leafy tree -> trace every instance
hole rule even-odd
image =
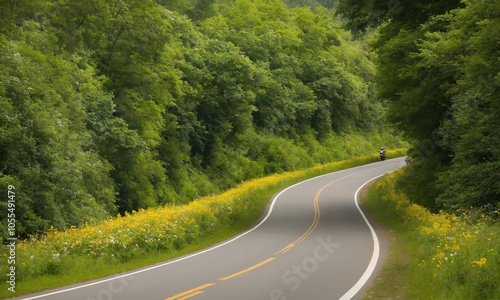
[[[96,0],[73,6],[72,1],[60,1],[53,8],[55,16],[52,23],[62,47],[67,51],[84,48],[89,50],[98,70],[109,79],[105,83],[105,88],[113,93],[114,108],[108,112],[124,120],[125,124],[113,123],[119,127],[109,131],[117,135],[114,139],[120,141],[109,147],[104,147],[104,151],[112,151],[113,155],[105,155],[114,167],[112,174],[119,191],[118,205],[120,213],[168,202],[165,171],[157,156],[157,148],[160,144],[164,127],[163,114],[171,99],[168,89],[172,74],[166,69],[164,48],[170,37],[168,19],[171,14],[152,1],[118,0],[118,1]],[[128,131],[134,132],[130,137],[124,138]]]
[[[43,19],[44,14],[43,13],[47,8],[50,5],[47,0],[6,0],[1,2],[0,3],[0,34],[9,35],[14,32],[15,32],[17,28],[21,27],[24,21],[32,19],[38,20]]]
[[[79,85],[94,81],[88,74],[83,72],[70,63],[59,58],[44,55],[21,42],[9,42],[3,39],[0,59],[2,67],[0,74],[1,87],[0,96],[2,111],[0,142],[1,146],[0,176],[4,177],[3,182],[7,184],[9,177],[20,192],[18,199],[19,233],[23,237],[30,233],[43,232],[51,225],[58,228],[64,228],[94,218],[103,218],[106,214],[115,212],[114,202],[115,198],[114,185],[109,175],[111,167],[106,161],[100,158],[93,146],[90,132],[86,128],[84,95],[79,93]]]
[[[499,133],[500,97],[500,56],[498,50],[500,23],[500,5],[493,1],[466,1],[467,6],[442,17],[449,21],[446,32],[429,34],[421,51],[426,63],[453,64],[456,68],[456,84],[450,88],[449,93],[453,100],[450,116],[442,126],[443,138],[442,145],[453,153],[450,169],[443,173],[438,182],[443,191],[437,201],[451,207],[478,206],[498,204],[500,192],[499,178],[500,164],[500,137]]]
[[[215,141],[219,139],[225,143],[230,142],[238,134],[243,133],[253,125],[251,116],[255,94],[252,90],[254,76],[257,71],[251,61],[241,55],[236,47],[231,44],[213,40],[209,40],[202,44],[192,51],[184,53],[187,65],[180,67],[184,72],[184,79],[192,86],[196,86],[197,90],[193,92],[192,96],[195,100],[196,104],[195,110],[196,118],[199,122],[199,126],[192,136],[192,156],[200,155],[202,159],[202,165],[207,166],[210,162]]]
[[[496,131],[498,115],[495,104],[498,92],[498,52],[494,46],[498,39],[498,4],[494,1],[464,1],[460,3],[454,0],[398,2],[395,6],[389,1],[356,1],[342,0],[339,5],[339,11],[350,19],[349,27],[359,32],[370,26],[376,26],[385,22],[379,29],[379,35],[374,45],[378,54],[380,91],[379,98],[390,100],[388,119],[402,128],[413,146],[409,154],[413,156],[413,163],[404,187],[410,191],[415,200],[431,208],[480,206],[498,202],[498,153],[495,149],[498,142]]]

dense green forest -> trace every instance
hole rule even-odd
[[[383,105],[375,100],[375,66],[368,51],[365,37],[354,38],[331,8],[337,4],[333,1],[224,0],[91,0],[81,1],[59,0],[7,0],[0,3],[0,191],[6,191],[9,185],[15,186],[16,196],[16,231],[21,237],[44,232],[51,227],[62,229],[110,216],[159,205],[182,203],[232,187],[247,179],[373,152],[381,146],[401,146],[400,139],[382,124]],[[7,236],[6,218],[1,217],[1,236]],[[7,201],[1,201],[2,216],[7,210]]]
[[[389,102],[388,119],[403,130],[412,147],[409,153],[412,159],[411,167],[400,185],[416,201],[434,210],[477,207],[499,210],[500,202],[500,0],[434,0],[404,1],[370,0],[339,0],[338,12],[348,19],[348,26],[356,35],[378,28],[378,34],[372,45],[377,55],[378,69],[377,81],[380,86],[376,97]]]

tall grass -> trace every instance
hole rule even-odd
[[[395,180],[405,169],[387,175],[375,184],[370,193],[370,199],[366,205],[369,211],[388,228],[396,233],[397,242],[404,245],[396,245],[390,255],[386,269],[379,281],[388,283],[395,282],[402,283],[398,290],[386,285],[381,285],[370,290],[366,297],[368,299],[376,298],[376,294],[382,294],[386,297],[409,299],[500,299],[500,249],[498,212],[485,210],[460,210],[453,213],[440,212],[436,214],[431,213],[426,209],[411,202],[407,196],[397,191],[394,185]],[[405,265],[404,269],[395,269],[394,264]]]
[[[235,234],[235,230],[242,230],[252,225],[262,213],[271,195],[283,188],[294,183],[326,173],[370,163],[378,160],[377,155],[372,155],[338,162],[326,164],[304,170],[284,173],[247,181],[219,195],[202,198],[185,205],[160,207],[137,211],[122,217],[116,217],[64,231],[51,230],[48,234],[18,243],[16,250],[16,278],[17,282],[16,295],[32,292],[107,275],[139,267],[206,246]],[[7,290],[6,282],[0,282],[0,298],[15,296]],[[8,267],[6,258],[0,261],[0,273],[6,273]],[[388,152],[389,158],[404,155],[405,150]]]

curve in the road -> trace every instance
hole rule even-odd
[[[109,278],[33,296],[23,299],[30,300],[45,298],[53,300],[68,299],[98,300],[103,299],[137,299],[182,300],[198,296],[196,299],[296,299],[355,299],[374,271],[378,261],[380,250],[377,234],[358,204],[358,192],[368,182],[404,165],[404,160],[399,158],[319,176],[293,185],[283,190],[272,199],[268,212],[259,224],[242,234],[218,245],[168,262]],[[326,218],[321,220],[323,210]]]

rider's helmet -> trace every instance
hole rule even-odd
[[[384,150],[384,147],[381,147],[381,150]]]

